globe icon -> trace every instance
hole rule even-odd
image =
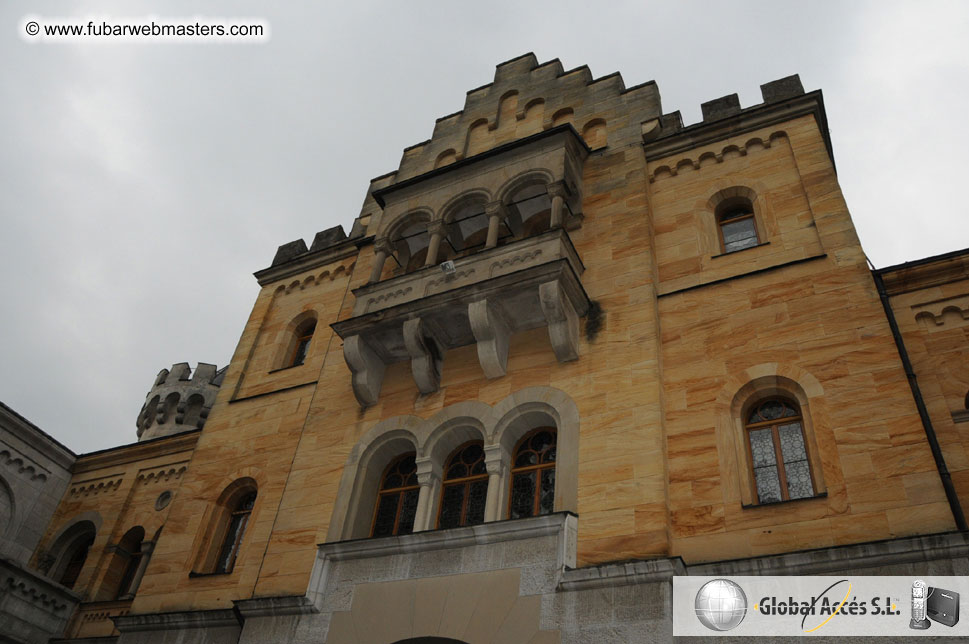
[[[698,592],[695,599],[695,611],[698,618],[707,628],[716,631],[728,631],[738,626],[744,619],[747,609],[747,598],[741,587],[732,581],[724,579],[715,579],[704,584]]]

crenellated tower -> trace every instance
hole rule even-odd
[[[137,430],[139,441],[162,437],[196,429],[201,429],[205,423],[225,374],[226,368],[217,369],[216,365],[200,362],[193,373],[188,363],[175,363],[171,369],[161,369],[137,418]]]

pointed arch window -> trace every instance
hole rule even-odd
[[[547,427],[537,429],[524,437],[517,446],[514,452],[510,491],[509,518],[515,519],[547,514],[554,511],[555,470],[556,448],[556,432],[554,428]]]
[[[445,468],[438,524],[438,528],[450,528],[478,524],[483,522],[487,495],[488,475],[484,459],[483,445],[479,440],[465,444],[457,449],[449,459]]]
[[[386,469],[382,478],[375,509],[371,536],[376,537],[410,534],[413,530],[419,494],[419,487],[416,470],[415,453],[410,453],[397,458]]]
[[[758,403],[748,414],[746,424],[750,461],[759,504],[772,503],[815,496],[815,487],[807,453],[800,409],[794,401],[782,398],[774,398]]]

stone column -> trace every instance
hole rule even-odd
[[[441,474],[440,466],[432,462],[430,458],[422,458],[416,460],[418,482],[420,486],[417,509],[415,513],[414,532],[426,531],[436,527],[433,512],[434,499],[438,496],[440,490]]]
[[[486,248],[493,248],[497,245],[500,223],[505,214],[505,210],[504,205],[500,202],[491,202],[485,206],[485,213],[489,218],[487,239],[486,244]]]
[[[563,182],[556,182],[548,185],[547,189],[548,193],[551,198],[551,205],[550,228],[553,229],[562,227],[564,219],[564,201],[566,194],[566,189]]]
[[[140,552],[141,556],[138,567],[129,585],[128,591],[120,599],[130,599],[134,597],[145,573],[149,561],[152,553],[155,546],[155,542],[147,541],[143,541],[140,548]]]
[[[506,495],[507,475],[507,461],[504,457],[504,451],[500,445],[490,445],[485,447],[485,464],[489,476],[484,519],[487,522],[503,519],[503,501]]]
[[[430,240],[426,259],[425,266],[432,266],[436,264],[440,245],[446,233],[446,226],[442,220],[438,220],[428,223],[428,231],[430,235]]]
[[[369,283],[374,283],[379,281],[381,276],[386,259],[392,254],[392,248],[388,240],[382,239],[376,242],[374,247],[375,251],[375,258],[373,267],[370,276]]]

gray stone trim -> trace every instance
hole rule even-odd
[[[49,612],[58,613],[66,610],[65,620],[70,614],[74,607],[80,600],[80,595],[34,571],[5,558],[0,558],[0,576],[3,580],[3,591],[8,592],[12,591],[29,599],[34,605],[43,605]]]
[[[298,255],[284,263],[260,270],[254,273],[259,285],[264,287],[277,281],[319,268],[340,260],[357,255],[359,251],[359,247],[371,241],[372,237],[358,238],[348,239],[328,248],[316,251],[312,250],[306,253]]]
[[[244,618],[263,617],[268,617],[280,615],[293,615],[315,613],[319,610],[305,594],[296,596],[268,597],[240,600],[233,600],[233,604]]]
[[[739,560],[692,565],[687,567],[687,574],[701,576],[724,575],[819,575],[862,568],[887,567],[910,563],[969,558],[969,533],[952,532],[923,536],[888,540]]]
[[[566,569],[557,588],[563,591],[573,591],[620,586],[624,585],[670,581],[673,576],[686,574],[686,568],[680,558],[663,558],[575,569]]]
[[[233,609],[217,609],[201,611],[187,611],[160,613],[129,614],[112,618],[117,628],[123,633],[146,631],[162,631],[192,629],[203,629],[230,626],[240,626],[240,620],[236,613]]]

